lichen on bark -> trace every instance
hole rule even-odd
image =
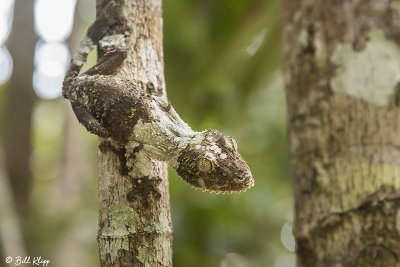
[[[295,234],[298,266],[400,266],[400,236],[397,230],[397,214],[400,204],[399,146],[400,110],[393,98],[398,98],[397,85],[400,79],[398,62],[400,33],[399,27],[400,11],[399,3],[387,0],[370,1],[316,1],[284,0],[284,30],[285,78],[291,151],[291,161],[295,199]]]
[[[381,106],[388,105],[394,94],[397,83],[400,81],[400,50],[397,44],[393,41],[387,40],[383,31],[379,30],[372,30],[367,33],[369,40],[363,50],[359,51],[355,51],[349,42],[342,45],[338,45],[332,56],[332,63],[336,65],[338,69],[331,81],[331,86],[333,91],[338,92],[345,93],[355,97],[359,97],[368,102]]]

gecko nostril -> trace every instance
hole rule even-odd
[[[238,177],[240,181],[241,180],[244,180],[246,177],[246,175],[244,174]]]

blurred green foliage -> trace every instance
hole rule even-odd
[[[227,134],[234,136],[238,142],[240,151],[250,166],[256,181],[255,187],[247,192],[239,195],[216,195],[195,191],[182,181],[174,172],[170,172],[171,205],[174,227],[174,266],[219,266],[232,252],[243,256],[241,263],[226,266],[243,266],[244,261],[250,266],[273,266],[279,255],[287,253],[280,242],[280,231],[286,215],[291,213],[290,182],[286,128],[285,103],[281,70],[280,1],[275,0],[269,1],[250,0],[246,1],[210,0],[202,1],[181,0],[164,2],[164,45],[167,92],[176,110],[195,129],[216,128]]]
[[[283,224],[292,220],[292,204],[286,126],[285,102],[281,69],[280,0],[254,0],[240,1],[218,0],[176,0],[163,2],[164,18],[164,54],[167,90],[171,102],[180,115],[195,130],[215,128],[226,134],[231,135],[237,140],[240,151],[252,170],[255,181],[255,187],[240,195],[218,195],[196,191],[178,177],[174,171],[170,171],[171,208],[174,227],[174,266],[287,266],[278,264],[280,257],[292,254],[281,243],[281,231]],[[35,253],[43,256],[57,254],[62,245],[56,245],[60,239],[66,240],[68,229],[75,227],[72,235],[81,244],[79,248],[89,257],[82,266],[98,266],[98,259],[96,239],[97,212],[96,137],[90,135],[80,126],[79,131],[88,145],[87,160],[84,164],[88,178],[79,185],[82,196],[77,210],[60,215],[60,203],[71,201],[60,197],[59,188],[65,129],[65,107],[62,99],[50,101],[41,101],[35,106],[33,125],[34,135],[32,165],[34,180],[32,209],[29,220],[31,229],[28,239],[33,245]],[[0,87],[0,108],[4,97]]]

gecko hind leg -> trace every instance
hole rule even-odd
[[[85,72],[84,75],[90,76],[98,74],[103,75],[113,75],[117,73],[122,65],[122,64],[127,56],[127,48],[116,48],[114,49],[106,52],[106,53],[97,64],[92,67]]]

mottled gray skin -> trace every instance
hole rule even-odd
[[[147,155],[157,159],[168,162],[184,180],[196,188],[217,192],[239,192],[247,190],[255,184],[248,166],[238,152],[236,143],[232,137],[225,136],[215,130],[207,130],[203,132],[195,132],[184,122],[180,119],[168,100],[159,97],[159,90],[151,83],[145,83],[141,81],[132,81],[120,78],[118,74],[121,65],[126,57],[126,51],[123,32],[118,38],[118,42],[103,42],[99,47],[101,52],[104,53],[103,60],[83,74],[79,74],[88,54],[96,44],[101,44],[101,38],[110,26],[119,22],[114,19],[108,21],[107,6],[88,31],[86,38],[81,42],[78,52],[73,58],[63,84],[63,96],[70,100],[74,111],[79,121],[90,132],[105,138],[110,138],[112,142],[118,149],[133,145],[145,151]]]

